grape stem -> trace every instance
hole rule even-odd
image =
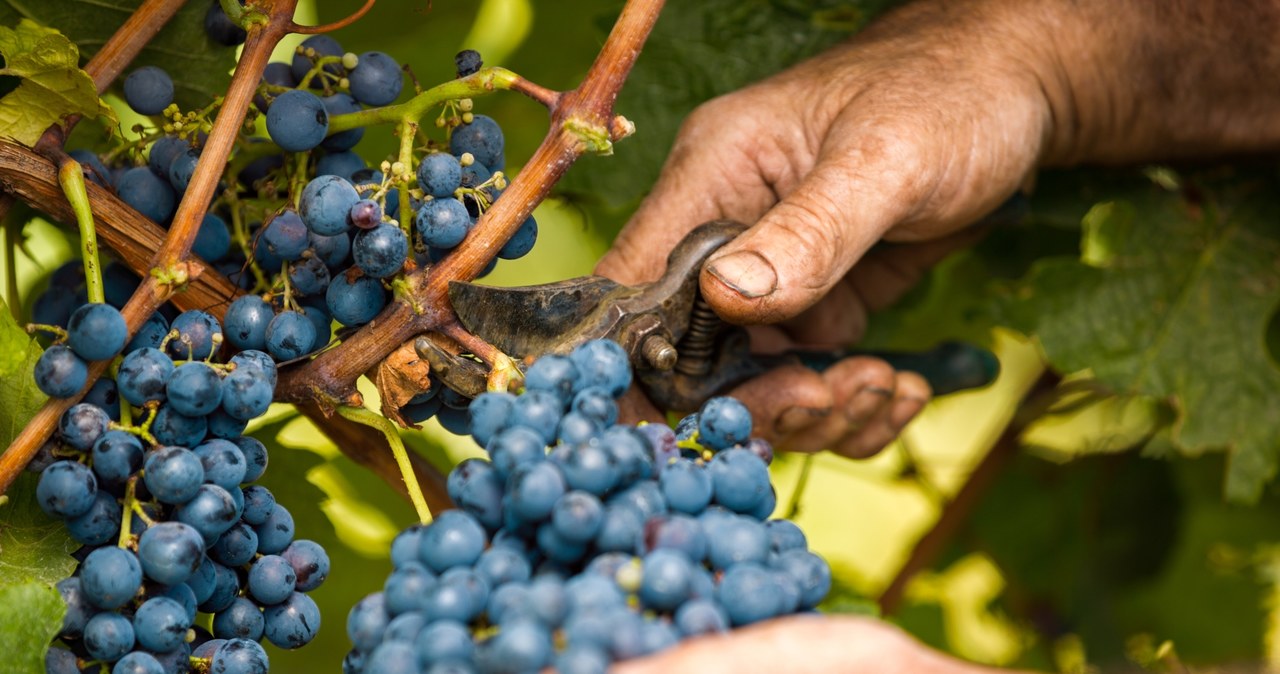
[[[122,520],[118,537],[117,547],[127,548],[132,536],[131,518],[135,508],[138,504],[136,496],[136,485],[140,475],[135,475],[128,478],[122,509]]]
[[[59,166],[59,180],[65,196],[73,211],[78,225],[86,285],[88,302],[100,304],[105,303],[105,297],[99,252],[93,217],[87,193],[81,165],[76,161],[69,158]]]
[[[579,88],[552,97],[540,89],[540,97],[554,101],[549,132],[523,169],[457,248],[437,264],[406,277],[425,311],[417,314],[406,301],[395,301],[370,323],[347,338],[340,347],[323,353],[304,365],[282,372],[276,398],[286,401],[360,400],[354,381],[414,336],[432,330],[464,333],[450,307],[448,295],[449,281],[475,279],[579,156],[590,150],[607,151],[613,142],[631,133],[635,127],[624,119],[613,115],[613,104],[663,6],[663,0],[629,0]],[[472,75],[429,89],[403,104],[336,116],[330,122],[330,133],[376,123],[393,123],[445,100],[471,97],[495,87],[524,91],[528,82],[503,68],[486,68]],[[492,368],[501,363],[478,353]]]
[[[343,406],[337,408],[338,413],[344,418],[373,428],[383,433],[390,447],[396,462],[401,472],[401,476],[421,523],[425,525],[432,521],[432,515],[419,484],[403,441],[393,423],[383,416],[364,407]]]
[[[334,22],[317,26],[305,26],[290,22],[290,32],[305,34],[317,34],[331,32],[348,26],[358,20],[371,10],[377,0],[366,0],[365,4],[354,13],[341,20]]]

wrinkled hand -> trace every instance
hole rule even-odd
[[[742,674],[787,672],[791,674],[966,674],[990,673],[994,670],[953,659],[928,649],[896,628],[872,619],[843,616],[796,616],[770,621],[724,634],[693,639],[656,656],[619,664],[610,670],[615,674],[669,674],[675,672]]]
[[[687,231],[705,221],[723,216],[755,225],[711,257],[701,276],[702,293],[718,313],[729,321],[753,326],[753,349],[770,353],[794,347],[831,348],[853,344],[863,335],[867,312],[889,305],[914,285],[928,267],[974,236],[966,227],[1008,198],[1037,165],[1051,116],[1041,84],[1023,51],[1031,50],[1016,26],[927,4],[898,13],[864,31],[856,40],[751,87],[714,99],[695,110],[684,123],[657,184],[599,265],[597,272],[628,283],[652,280],[664,269],[666,254]],[[752,408],[758,432],[784,449],[810,451],[828,448],[849,456],[865,456],[882,449],[921,410],[931,394],[923,378],[869,358],[853,358],[820,373],[797,367],[777,370],[747,383],[733,393]],[[881,240],[898,243],[873,248]]]

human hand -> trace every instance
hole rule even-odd
[[[628,283],[652,280],[661,272],[667,252],[691,227],[721,216],[754,224],[751,229],[713,255],[700,278],[703,295],[721,317],[752,327],[753,348],[760,351],[848,346],[863,334],[867,312],[887,306],[912,287],[926,269],[958,246],[973,240],[975,232],[960,230],[1003,202],[1037,165],[1049,121],[1049,108],[1027,54],[1035,48],[1002,18],[975,12],[962,21],[941,6],[925,3],[894,15],[863,32],[858,39],[760,83],[706,103],[691,114],[677,138],[658,183],[597,268],[600,273]],[[854,358],[819,373],[800,367],[780,369],[751,381],[732,393],[752,408],[759,433],[784,449],[810,451],[828,448],[849,456],[867,456],[887,445],[927,401],[931,392],[922,378],[870,358]],[[872,248],[881,239],[899,243]]]
[[[988,674],[996,670],[960,661],[930,650],[898,629],[876,620],[847,616],[815,616],[809,615],[778,619],[736,630],[726,634],[707,636],[684,642],[658,655],[619,664],[609,670],[615,674],[664,674],[682,672],[741,674],[786,672],[796,674],[839,672],[843,674]]]

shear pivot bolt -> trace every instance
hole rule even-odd
[[[674,346],[661,336],[657,335],[649,335],[642,344],[642,354],[647,362],[655,368],[663,371],[672,370],[677,360],[678,354]]]

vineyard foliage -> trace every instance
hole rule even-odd
[[[1016,365],[1033,382],[1041,367],[1064,376],[1057,389],[1038,401],[967,394],[944,405],[1006,405],[996,412],[1021,424],[1021,446],[932,568],[940,574],[976,555],[999,570],[1003,589],[966,618],[948,610],[949,601],[918,591],[891,618],[936,647],[973,656],[961,623],[993,619],[1016,635],[1017,646],[985,659],[1032,667],[1065,668],[1068,650],[1095,663],[1152,660],[1154,645],[1169,639],[1187,662],[1280,661],[1280,491],[1275,481],[1280,455],[1280,173],[1266,162],[1120,169],[1081,168],[1042,173],[1019,222],[1002,224],[975,246],[948,259],[898,306],[872,320],[867,346],[920,349],[952,337],[990,345],[1030,340],[1043,362]],[[652,183],[681,120],[698,103],[766,76],[851,35],[894,2],[875,0],[674,0],[668,3],[616,106],[639,130],[608,157],[586,157],[558,186],[555,200],[538,212],[545,238],[531,257],[498,272],[502,283],[537,283],[584,273]],[[300,652],[269,651],[279,671],[332,670],[348,647],[340,629],[348,608],[386,577],[389,538],[413,520],[413,511],[374,476],[340,454],[288,407],[278,406],[255,425],[271,451],[272,468],[262,483],[293,510],[299,530],[330,551],[333,580],[314,594],[328,625],[325,637]],[[494,45],[486,60],[556,89],[578,83],[617,13],[590,1],[485,0],[479,9],[455,0],[380,0],[370,14],[337,35],[350,52],[378,49],[405,59],[424,87],[452,78],[452,54],[475,44]],[[31,145],[51,122],[73,113],[87,118],[72,137],[79,147],[107,147],[105,128],[133,124],[123,104],[103,105],[81,66],[139,3],[135,1],[0,2],[0,133]],[[0,509],[0,644],[17,672],[42,672],[40,656],[61,621],[62,605],[49,584],[71,572],[76,544],[33,504],[34,476],[26,475],[10,488]],[[203,33],[204,2],[190,1],[133,64],[163,66],[175,73],[176,99],[185,111],[225,92],[234,59]],[[0,444],[7,446],[45,400],[29,376],[42,349],[5,307],[0,314]],[[25,319],[48,273],[75,251],[74,223],[60,233],[28,208],[16,207],[5,222],[5,245],[19,248],[17,312]],[[503,121],[513,175],[545,134],[545,115],[525,98],[503,93],[477,100],[477,109]],[[442,469],[478,449],[433,429],[404,433],[408,445]],[[857,569],[836,567],[839,592],[829,607],[862,611],[882,588]],[[926,490],[929,486],[900,445],[873,476],[898,489]],[[843,521],[859,507],[836,493],[805,493],[801,520],[824,508]],[[374,130],[357,149],[372,162],[394,153],[397,141],[388,130]],[[319,22],[339,19],[355,7],[327,0],[310,9]],[[814,542],[815,549],[858,546],[855,523],[844,538]]]

